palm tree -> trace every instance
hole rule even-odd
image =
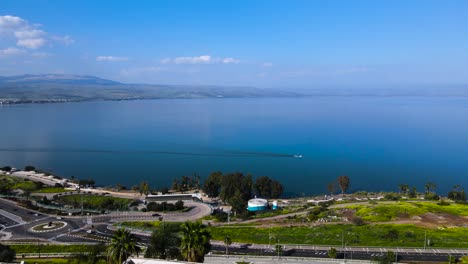
[[[140,240],[136,236],[132,234],[127,230],[123,228],[119,228],[113,235],[109,246],[107,250],[109,260],[109,263],[121,263],[131,255],[136,253],[138,257],[138,253],[141,252],[141,248],[136,243]]]
[[[185,222],[181,228],[182,237],[181,238],[181,251],[182,255],[186,261],[193,262],[203,262],[205,253],[208,253],[211,247],[210,244],[211,235],[204,227],[200,222]]]
[[[144,256],[147,258],[174,259],[179,258],[180,254],[179,248],[180,244],[180,239],[177,233],[180,229],[178,225],[170,225],[164,221],[157,230],[153,231],[150,242],[150,244],[147,249]]]
[[[408,192],[409,188],[408,184],[399,184],[399,188],[401,193],[406,194]]]
[[[226,253],[227,257],[229,253],[229,245],[233,244],[232,243],[232,241],[230,237],[228,236],[227,235],[224,239],[224,242],[226,246]]]
[[[435,190],[437,186],[435,183],[431,182],[427,182],[425,185],[425,190],[426,194],[430,192],[435,191]]]

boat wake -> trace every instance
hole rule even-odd
[[[75,148],[0,148],[0,152],[8,152],[41,153],[86,153],[119,154],[157,154],[170,155],[193,156],[201,156],[224,157],[245,157],[268,158],[302,158],[302,155],[298,155],[282,153],[256,152],[232,151],[222,150],[224,151],[202,151],[198,152],[182,151],[153,150],[123,150],[101,149]]]

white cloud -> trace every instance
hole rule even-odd
[[[19,49],[17,48],[12,47],[8,48],[0,50],[0,56],[10,56],[19,55],[24,53],[24,50]]]
[[[264,62],[266,63],[262,63],[261,66],[264,67],[270,67],[274,66],[274,64],[270,62]]]
[[[240,63],[240,60],[233,58],[230,57],[222,59],[222,63],[227,64],[236,64]]]
[[[16,16],[6,15],[4,16],[0,16],[0,34],[5,35],[5,37],[10,37],[16,40],[16,45],[19,47],[23,47],[27,49],[38,49],[46,45],[49,39],[55,40],[59,40],[66,45],[68,45],[74,42],[69,36],[61,37],[48,37],[48,33],[41,29],[41,25],[37,24],[31,24],[26,20]]]
[[[202,56],[187,57],[165,58],[160,61],[163,64],[221,64],[219,63],[226,64],[235,64],[240,63],[240,60],[231,57],[221,58],[217,57],[213,57],[209,55],[200,55]]]
[[[47,41],[43,38],[27,38],[25,39],[18,39],[17,44],[17,46],[24,47],[30,49],[37,49],[43,46],[46,42]]]
[[[211,62],[212,62],[212,60],[211,56],[207,55],[201,55],[203,56],[189,57],[178,57],[174,59],[173,58],[173,63],[178,64],[207,64]]]
[[[5,31],[9,29],[14,28],[20,27],[27,23],[26,22],[26,21],[20,18],[15,16],[6,15],[4,16],[0,16],[0,31]]]
[[[112,62],[116,62],[127,61],[128,59],[129,58],[125,57],[109,56],[98,56],[97,58],[96,56],[96,61],[101,61]]]
[[[51,38],[51,39],[57,42],[63,43],[63,44],[67,46],[72,44],[76,41],[69,36],[64,36],[62,37],[58,36],[54,36],[52,37]]]

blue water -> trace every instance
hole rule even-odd
[[[328,183],[340,175],[348,175],[351,179],[351,190],[396,190],[398,184],[405,183],[416,186],[421,192],[426,181],[434,181],[442,193],[457,183],[468,187],[468,98],[378,97],[312,97],[306,98],[158,100],[13,105],[0,107],[1,132],[0,143],[0,165],[12,165],[20,168],[30,164],[66,177],[93,178],[101,185],[125,184],[130,187],[145,179],[155,187],[169,186],[173,178],[197,173],[204,178],[212,171],[251,173],[255,176],[267,175],[281,181],[286,186],[286,192],[300,195],[324,193]],[[298,153],[304,158],[293,158]]]

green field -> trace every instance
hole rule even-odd
[[[78,194],[70,195],[59,196],[56,200],[60,203],[73,206],[73,207],[77,208],[81,206],[81,199],[83,199],[83,204],[84,208],[91,209],[95,209],[118,210],[127,210],[130,203],[134,200],[122,198],[106,196],[91,194],[86,194],[82,195]]]
[[[392,221],[400,217],[409,217],[421,215],[427,213],[445,213],[460,216],[468,216],[468,204],[462,204],[452,203],[449,205],[440,205],[434,202],[398,202],[394,203],[389,203],[367,204],[348,206],[347,208],[356,210],[355,215],[362,217],[363,221],[374,222]]]
[[[437,247],[468,248],[468,228],[453,228],[429,229],[411,225],[393,225],[389,224],[381,225],[371,225],[357,226],[349,224],[326,224],[321,226],[309,227],[285,227],[259,228],[247,226],[239,226],[233,225],[229,226],[211,227],[209,228],[214,240],[223,240],[227,235],[234,241],[239,242],[268,244],[270,235],[273,240],[279,239],[281,243],[292,244],[342,245],[342,235],[346,244],[350,246],[374,246],[407,247],[423,247],[425,232],[427,232],[427,237],[431,242],[432,246]]]
[[[44,263],[45,264],[72,264],[77,263],[75,264],[83,263],[87,263],[83,261],[78,260],[80,259],[66,258],[35,258],[33,259],[25,259],[25,264],[36,264],[34,263],[40,264]],[[106,260],[99,260],[94,264],[105,264],[107,263]],[[17,259],[20,260],[22,259]]]
[[[73,252],[71,253],[80,252],[88,252],[93,247],[86,245],[42,245],[32,244],[28,244],[26,245],[10,245],[10,248],[14,249],[17,254],[17,255],[23,253],[39,253],[37,252],[46,253],[56,253]]]
[[[124,221],[126,222],[121,222],[114,225],[120,227],[125,227],[138,229],[150,231],[154,230],[160,227],[161,224],[164,223],[167,225],[176,225],[178,226],[182,223],[174,222],[170,222],[152,221]]]
[[[63,189],[65,188],[57,187],[45,187],[47,188],[43,188],[35,192],[40,193],[57,193],[68,192],[68,190]]]

